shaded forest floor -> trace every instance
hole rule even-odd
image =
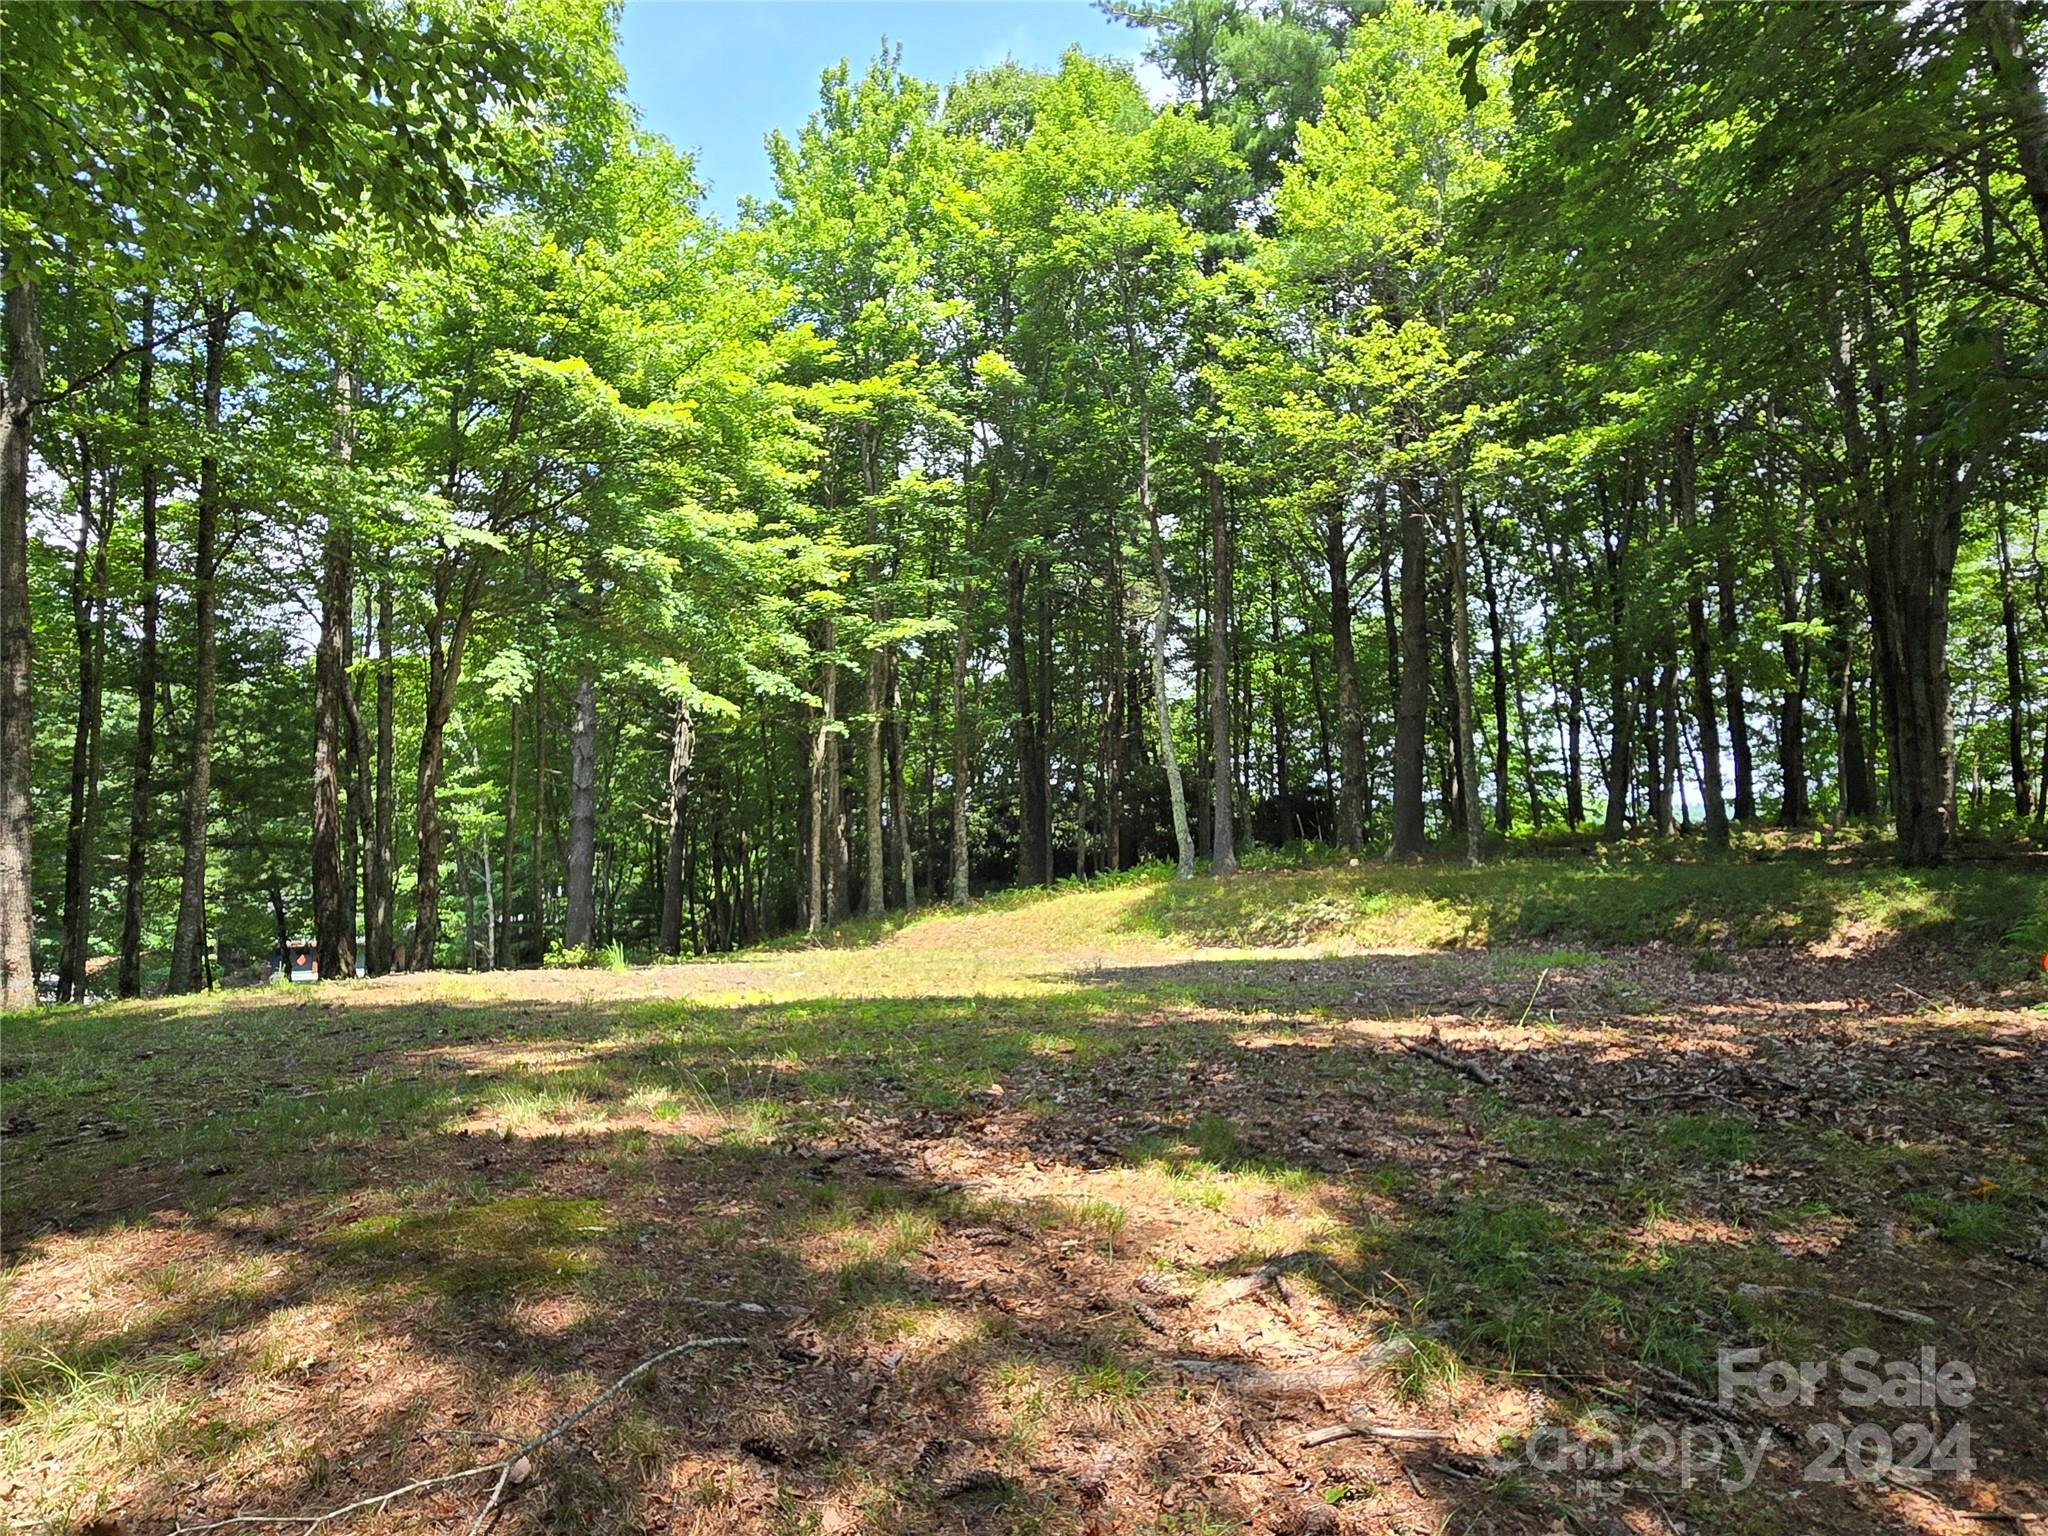
[[[1920,879],[1856,863],[1598,866],[1528,859],[1491,870],[1332,868],[1062,891],[735,959],[634,970],[411,978],[52,1012],[7,1026],[0,1513],[15,1529],[160,1531],[246,1512],[309,1513],[504,1454],[668,1343],[737,1335],[653,1371],[532,1459],[496,1525],[500,1531],[1978,1532],[2048,1526],[2048,991],[2018,956],[2048,873],[2022,857]],[[1976,1372],[1968,1408],[1841,1407],[1831,1379],[1813,1407],[1718,1402],[1717,1352],[1830,1362],[1856,1346],[1911,1360],[1925,1347]],[[1809,1482],[1825,1423],[1968,1425],[1977,1475]],[[1655,1430],[1702,1448],[1777,1438],[1745,1492],[1655,1466]],[[460,1532],[484,1503],[490,1479],[426,1490],[344,1528]],[[1605,1427],[1653,1451],[1620,1467],[1531,1467],[1539,1426]],[[1430,1438],[1318,1435],[1357,1419]]]

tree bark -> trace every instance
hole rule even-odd
[[[31,690],[33,629],[29,600],[27,520],[28,515],[30,443],[35,406],[43,387],[44,370],[36,288],[26,281],[7,290],[4,301],[7,365],[4,401],[0,401],[0,1012],[31,1007],[37,1001],[32,948]]]
[[[687,701],[678,700],[672,725],[666,801],[667,821],[663,875],[663,896],[658,941],[663,954],[675,956],[681,953],[687,832],[685,810],[688,774],[694,751],[694,731]]]
[[[903,909],[907,914],[916,911],[916,883],[906,793],[904,723],[906,718],[901,695],[900,660],[892,648],[888,660],[887,704],[889,712],[887,746],[889,789],[890,850]]]
[[[341,740],[346,682],[342,640],[353,601],[353,555],[350,516],[343,508],[329,508],[323,548],[320,627],[315,654],[315,698],[312,765],[311,868],[317,971],[322,981],[348,976],[353,970],[353,932],[346,929],[341,844]],[[351,381],[346,363],[337,361],[334,372],[334,430],[331,449],[337,465],[346,468],[352,456]]]
[[[1047,787],[1039,772],[1043,763],[1042,724],[1038,717],[1029,664],[1029,650],[1025,626],[1027,563],[1020,558],[1012,558],[1007,565],[1007,608],[1008,671],[1015,714],[1015,742],[1019,768],[1019,805],[1017,879],[1020,885],[1041,885],[1047,880],[1049,854],[1044,837]]]
[[[393,602],[390,576],[386,574],[378,580],[376,630],[377,664],[375,703],[376,715],[376,753],[373,827],[364,855],[367,910],[365,914],[366,972],[374,977],[390,973],[395,959],[395,767],[395,683],[393,653]],[[508,908],[510,893],[508,860],[506,894]]]
[[[951,870],[949,897],[955,906],[965,906],[970,897],[970,860],[969,823],[972,756],[966,686],[970,653],[970,615],[973,590],[963,581],[958,593],[959,611],[954,640],[951,677],[951,699],[953,720]]]
[[[416,971],[434,968],[440,932],[439,896],[444,834],[438,799],[446,727],[452,715],[463,660],[483,582],[484,568],[481,555],[469,562],[455,609],[452,629],[447,628],[446,594],[438,582],[427,623],[428,667],[417,777],[415,814],[417,834],[416,904],[410,968]]]
[[[1703,562],[1696,561],[1687,589],[1687,612],[1693,704],[1699,744],[1705,829],[1711,845],[1726,849],[1730,840],[1729,816],[1723,797],[1720,729],[1715,705],[1713,656],[1706,615]],[[1697,462],[1694,429],[1689,422],[1678,430],[1671,491],[1680,528],[1689,534],[1697,528]]]
[[[2048,94],[2044,94],[2039,69],[2030,55],[2026,33],[2013,0],[1978,0],[1975,15],[2011,118],[2020,170],[2043,240],[2044,254],[2048,254]]]
[[[807,932],[816,937],[827,921],[826,845],[828,756],[832,748],[832,730],[835,720],[837,668],[828,655],[823,661],[820,694],[821,705],[810,756]],[[828,618],[822,620],[821,649],[829,652],[835,642],[835,624]]]
[[[2030,769],[2026,759],[2027,733],[2026,711],[2027,687],[2016,600],[2014,595],[2008,529],[2008,505],[2001,497],[1996,529],[2007,695],[2007,728],[2009,763],[2017,819],[2026,820],[2032,809]]]
[[[1238,868],[1234,845],[1234,781],[1232,751],[1230,677],[1234,560],[1223,487],[1218,469],[1219,445],[1213,434],[1206,442],[1204,476],[1207,498],[1212,573],[1209,633],[1209,686],[1210,748],[1213,767],[1210,846],[1211,872],[1218,875],[1233,873]]]
[[[886,793],[883,740],[887,659],[882,646],[870,645],[865,671],[867,724],[865,750],[863,915],[871,919],[881,919],[886,907],[884,802]],[[873,430],[863,428],[859,438],[865,491],[864,514],[865,540],[872,549],[880,544],[878,451]],[[884,614],[878,597],[870,601],[869,620],[878,626]],[[867,574],[871,587],[880,579],[875,557],[868,557]]]
[[[1403,475],[1396,486],[1400,517],[1400,659],[1395,748],[1392,858],[1421,859],[1426,847],[1423,803],[1425,737],[1429,695],[1426,590],[1427,524],[1420,488],[1412,475]]]
[[[196,638],[192,744],[184,812],[184,857],[168,990],[175,995],[193,991],[204,983],[205,885],[213,739],[216,720],[216,594],[221,487],[217,446],[220,426],[222,382],[231,313],[228,301],[208,300],[205,330],[203,407],[207,443],[202,454],[196,530],[193,593]]]
[[[1632,574],[1629,561],[1636,496],[1631,488],[1619,532],[1610,531],[1606,494],[1601,490],[1603,541],[1611,633],[1609,709],[1612,738],[1608,764],[1603,836],[1607,841],[1621,838],[1626,826],[1629,787],[1633,771],[1634,711],[1630,697],[1629,638],[1631,605],[1628,584]]]
[[[57,996],[59,1001],[86,1002],[86,966],[89,959],[92,833],[96,821],[99,784],[108,543],[115,510],[111,494],[103,494],[96,512],[93,497],[94,461],[87,433],[77,433],[79,456],[79,526],[70,593],[78,671],[79,705],[73,734]]]
[[[1354,616],[1350,582],[1349,551],[1342,505],[1340,501],[1328,508],[1324,531],[1324,553],[1329,576],[1332,650],[1337,696],[1338,757],[1341,776],[1338,801],[1339,841],[1346,850],[1355,854],[1362,848],[1364,831],[1363,797],[1367,772],[1362,709],[1353,628]]]
[[[1497,832],[1506,834],[1513,823],[1509,790],[1510,756],[1508,710],[1508,683],[1501,611],[1489,541],[1482,530],[1475,540],[1479,553],[1490,648],[1491,695],[1494,726],[1494,770],[1495,790],[1494,822]]]
[[[154,752],[160,610],[158,528],[158,468],[150,438],[154,383],[155,311],[154,295],[144,294],[136,403],[136,422],[140,449],[141,625],[136,678],[137,719],[117,989],[121,997],[139,996],[141,988],[141,937],[143,894],[154,797]]]
[[[595,769],[597,725],[595,677],[587,665],[578,673],[571,737],[570,772],[570,810],[564,927],[564,945],[571,950],[587,950],[593,945],[595,928],[594,882],[596,809]]]
[[[1452,530],[1451,588],[1449,617],[1455,729],[1457,734],[1460,794],[1463,801],[1467,862],[1475,867],[1481,862],[1482,830],[1478,807],[1479,781],[1474,732],[1475,723],[1471,683],[1469,598],[1467,573],[1468,541],[1462,486],[1454,480],[1444,488],[1450,503]]]
[[[1748,717],[1733,564],[1725,531],[1716,563],[1717,623],[1721,665],[1727,700],[1730,749],[1734,773],[1733,817],[1736,823],[1751,827],[1758,819],[1754,783],[1754,752]],[[1718,514],[1720,499],[1718,494],[1712,502]],[[1718,524],[1722,519],[1717,515],[1709,521]]]

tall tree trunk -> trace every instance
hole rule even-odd
[[[503,896],[498,915],[499,930],[495,949],[511,966],[515,952],[511,941],[513,896],[513,875],[518,817],[518,790],[520,774],[520,711],[517,698],[508,700],[508,761],[501,870]]]
[[[537,963],[544,958],[546,943],[546,890],[545,837],[547,817],[547,743],[543,662],[535,666],[531,711],[535,754],[534,777],[534,811],[530,837],[529,880],[529,958]]]
[[[1044,839],[1046,786],[1039,770],[1043,761],[1042,722],[1038,717],[1030,669],[1025,617],[1027,563],[1014,557],[1007,565],[1007,617],[1008,670],[1016,719],[1015,738],[1019,769],[1019,800],[1017,880],[1020,885],[1041,885],[1048,878],[1049,852]]]
[[[827,841],[829,757],[833,750],[833,728],[836,716],[837,666],[828,656],[823,660],[820,693],[821,706],[811,746],[809,794],[809,836],[807,930],[815,937],[833,915],[828,910]],[[836,627],[829,617],[822,621],[821,649],[828,652],[836,642]]]
[[[951,697],[953,721],[952,764],[953,814],[952,819],[950,900],[957,906],[965,906],[970,896],[970,862],[969,823],[972,752],[966,683],[970,656],[970,615],[973,595],[971,587],[963,581],[958,593],[959,611],[954,640],[951,677]]]
[[[204,970],[206,856],[216,707],[216,592],[221,488],[217,445],[220,426],[222,380],[231,311],[227,300],[208,300],[205,330],[203,407],[207,441],[202,456],[196,528],[193,597],[195,613],[195,676],[192,696],[193,735],[185,802],[181,885],[168,988],[173,995],[190,992],[202,985]]]
[[[864,835],[865,879],[862,914],[871,919],[880,919],[886,907],[886,853],[884,841],[885,764],[883,742],[887,659],[884,646],[869,647],[865,677],[867,726],[865,748]],[[873,429],[863,428],[859,437],[865,491],[864,510],[865,541],[872,549],[880,545],[878,450]],[[879,626],[884,613],[878,597],[870,602],[869,619]],[[880,579],[876,558],[870,555],[866,570],[871,587]]]
[[[496,906],[488,842],[480,830],[477,840],[477,853],[481,869],[485,910],[484,931],[485,949],[485,970],[496,970],[496,935],[497,931]]]
[[[1474,541],[1478,548],[1489,638],[1494,740],[1494,769],[1495,791],[1494,819],[1496,830],[1505,835],[1513,824],[1509,788],[1510,758],[1508,710],[1508,682],[1501,610],[1489,542],[1482,528]]]
[[[1363,800],[1367,774],[1362,705],[1354,640],[1348,545],[1341,501],[1327,509],[1324,531],[1324,554],[1329,577],[1332,651],[1337,697],[1338,756],[1341,775],[1338,803],[1339,839],[1345,850],[1355,853],[1362,849],[1364,832]]]
[[[1733,564],[1725,541],[1718,557],[1716,575],[1718,637],[1728,710],[1730,749],[1734,772],[1734,821],[1748,827],[1758,820],[1754,783],[1754,752],[1748,717]],[[1713,503],[1718,514],[1720,497],[1716,496]]]
[[[889,712],[887,745],[891,860],[896,870],[896,880],[904,912],[916,911],[916,890],[905,781],[904,711],[901,694],[900,660],[892,648],[888,660],[887,704]]]
[[[1209,635],[1209,682],[1210,750],[1213,763],[1210,848],[1211,872],[1219,875],[1233,873],[1238,866],[1234,847],[1234,794],[1231,721],[1230,673],[1234,562],[1224,492],[1218,468],[1219,446],[1213,435],[1207,440],[1204,473],[1207,497],[1212,572]]]
[[[1675,832],[1674,801],[1681,787],[1676,679],[1676,666],[1672,646],[1666,642],[1665,658],[1657,679],[1654,701],[1645,705],[1654,711],[1652,719],[1661,722],[1661,749],[1657,755],[1652,783],[1656,829],[1659,837],[1669,837]]]
[[[111,494],[103,494],[96,512],[93,497],[94,462],[88,435],[81,430],[76,439],[79,452],[79,526],[70,593],[77,661],[79,697],[72,747],[57,995],[60,1001],[85,1002],[90,939],[92,832],[97,817],[105,630],[107,547],[115,510]]]
[[[347,976],[353,971],[353,933],[344,928],[344,892],[341,850],[341,737],[345,675],[343,636],[353,602],[353,553],[350,514],[338,507],[329,510],[323,548],[320,626],[315,655],[315,698],[312,766],[311,873],[318,977],[324,981]],[[331,448],[337,465],[345,469],[352,457],[351,381],[346,362],[337,362],[334,372],[334,429]]]
[[[1611,634],[1609,709],[1612,740],[1609,754],[1603,836],[1607,840],[1619,839],[1625,830],[1628,808],[1628,790],[1633,774],[1634,710],[1630,698],[1630,660],[1628,644],[1632,606],[1629,584],[1633,574],[1629,560],[1638,493],[1633,486],[1629,489],[1619,532],[1610,531],[1606,492],[1600,487],[1603,527],[1603,545]]]
[[[444,832],[438,801],[446,729],[453,711],[464,656],[484,578],[483,555],[471,559],[463,576],[452,627],[447,629],[446,578],[437,579],[427,624],[428,668],[417,778],[415,811],[417,835],[416,904],[410,969],[423,970],[434,967],[440,932],[439,894]]]
[[[594,881],[596,813],[595,761],[597,741],[596,692],[594,675],[586,664],[578,673],[571,738],[570,773],[570,812],[564,929],[564,943],[567,948],[588,950],[593,945],[595,928]]]
[[[827,891],[827,910],[829,919],[835,926],[849,918],[851,905],[850,858],[847,831],[847,809],[845,801],[845,736],[835,734],[828,743],[826,771]]]
[[[376,631],[377,665],[375,696],[376,722],[376,753],[373,827],[365,853],[365,875],[368,909],[365,915],[366,971],[374,977],[390,973],[395,962],[395,761],[395,682],[393,652],[393,603],[391,577],[387,573],[378,579]],[[506,885],[508,909],[510,904],[509,860]]]
[[[158,467],[150,438],[154,382],[155,312],[154,295],[143,295],[135,422],[140,446],[141,627],[136,678],[137,720],[117,990],[121,997],[139,996],[141,987],[141,938],[143,895],[154,798],[154,751],[160,610],[158,529]]]
[[[28,281],[7,289],[4,300],[7,365],[4,402],[0,402],[0,1011],[31,1008],[37,999],[32,947],[31,685],[33,629],[29,598],[28,553],[29,462],[33,414],[43,388],[44,370],[36,288]]]
[[[1848,588],[1824,565],[1820,580],[1820,598],[1829,633],[1824,652],[1828,665],[1830,700],[1836,735],[1838,792],[1836,816],[1859,820],[1871,819],[1878,812],[1870,790],[1871,777],[1861,719],[1854,691],[1855,650],[1851,626],[1853,621]]]
[[[1157,510],[1152,497],[1149,387],[1141,384],[1138,393],[1139,462],[1138,500],[1148,531],[1150,560],[1158,598],[1152,630],[1151,671],[1162,766],[1167,779],[1171,816],[1177,849],[1176,878],[1184,881],[1193,877],[1195,849],[1172,731],[1166,667],[1166,644],[1172,604],[1171,587]],[[1130,345],[1134,370],[1138,356],[1135,339]]]
[[[2010,0],[1979,0],[1973,11],[2006,102],[2016,142],[2018,164],[2042,237],[2044,254],[2048,254],[2048,94],[2044,94],[2039,66],[2031,55],[2019,7]]]
[[[1160,599],[1154,619],[1152,641],[1152,682],[1160,740],[1161,762],[1166,776],[1177,851],[1176,878],[1184,880],[1192,877],[1195,855],[1185,796],[1172,736],[1169,696],[1166,689],[1166,641],[1171,599],[1171,589],[1164,556],[1163,541],[1158,530],[1156,510],[1149,508],[1149,492],[1146,496],[1151,532],[1150,543],[1154,576]]]
[[[1699,744],[1704,820],[1709,843],[1718,848],[1727,848],[1730,838],[1728,811],[1723,799],[1720,732],[1715,703],[1713,657],[1706,614],[1703,563],[1696,563],[1687,588],[1687,612],[1693,704]],[[1694,429],[1689,422],[1678,430],[1672,482],[1672,494],[1679,527],[1688,535],[1697,527],[1697,463]]]
[[[667,782],[665,856],[663,870],[663,895],[659,931],[660,952],[672,956],[681,954],[681,948],[687,832],[684,813],[689,768],[694,754],[694,729],[687,702],[678,699],[673,720]]]
[[[1468,542],[1462,485],[1453,479],[1444,489],[1451,505],[1452,549],[1449,615],[1454,714],[1460,768],[1459,775],[1460,796],[1465,810],[1465,836],[1468,863],[1475,866],[1481,862],[1482,832],[1478,803],[1479,792],[1470,660],[1470,623],[1467,566]],[[1505,740],[1504,722],[1500,736]]]
[[[2032,810],[2030,771],[2026,759],[2027,732],[2026,713],[2027,688],[2017,606],[2014,595],[2008,529],[2008,505],[2001,496],[1996,531],[2007,694],[2007,729],[2010,772],[2013,786],[2016,816],[2024,821]]]
[[[1396,485],[1400,517],[1400,657],[1395,749],[1392,858],[1420,859],[1426,849],[1423,798],[1429,683],[1427,620],[1427,524],[1421,491],[1413,476],[1405,473]]]

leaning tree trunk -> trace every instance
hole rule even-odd
[[[136,682],[137,718],[117,988],[120,997],[138,997],[141,986],[141,939],[143,892],[154,795],[153,771],[158,675],[158,633],[160,618],[158,529],[158,468],[150,442],[155,355],[154,296],[144,294],[135,419],[141,448],[140,481],[141,592],[142,611]]]
[[[222,377],[231,310],[225,301],[209,302],[205,332],[204,409],[206,437],[197,510],[193,591],[195,612],[195,677],[192,695],[193,734],[184,810],[184,858],[168,988],[172,994],[189,993],[204,984],[205,884],[212,755],[216,708],[216,598],[220,481],[217,446],[220,423]]]
[[[1392,858],[1420,859],[1425,851],[1423,792],[1425,738],[1428,702],[1427,597],[1426,591],[1427,525],[1420,490],[1412,476],[1404,474],[1397,485],[1401,524],[1400,619],[1400,660],[1395,749]]]
[[[1166,642],[1172,602],[1170,582],[1157,510],[1152,500],[1149,399],[1141,384],[1139,411],[1140,464],[1139,469],[1139,502],[1149,530],[1149,550],[1158,599],[1152,630],[1151,669],[1162,765],[1167,781],[1177,853],[1176,878],[1184,881],[1193,877],[1195,850],[1171,725],[1170,702],[1166,684]]]
[[[569,838],[567,852],[564,946],[572,950],[586,950],[594,943],[594,872],[596,811],[595,768],[597,728],[595,678],[587,666],[578,675],[571,737]]]
[[[324,981],[348,976],[353,970],[353,934],[345,920],[341,811],[343,696],[346,685],[343,638],[353,600],[352,524],[346,508],[330,507],[323,545],[320,627],[315,654],[314,722],[312,763],[311,868],[317,974]],[[351,459],[350,379],[346,363],[337,363],[334,371],[335,421],[332,446],[335,465],[345,469]]]
[[[27,523],[29,499],[30,436],[34,409],[43,387],[43,359],[35,287],[26,282],[7,290],[4,301],[7,363],[4,401],[0,401],[0,1011],[31,1007],[37,999],[32,954],[31,869],[31,666],[33,633],[29,600]]]

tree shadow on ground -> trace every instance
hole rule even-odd
[[[1592,1480],[1531,1472],[1510,1453],[1533,1426],[1611,1409],[1626,1424],[1709,1423],[1715,1350],[1747,1344],[1793,1360],[1934,1344],[1977,1365],[1981,1489],[2019,1511],[2044,1507],[2040,1286],[2001,1255],[2040,1228],[2042,1132],[1999,1131],[2041,1105],[2042,1027],[2011,1012],[1954,1031],[1873,1007],[1848,1020],[1811,998],[1670,998],[1663,972],[1633,975],[1636,1004],[1606,976],[1552,1020],[1515,1010],[1537,978],[1522,967],[1376,958],[1365,962],[1231,961],[1089,973],[1067,995],[757,1003],[377,1004],[375,991],[223,1019],[129,1007],[35,1055],[8,1101],[35,1128],[9,1135],[10,1361],[1,1465],[23,1499],[53,1486],[30,1462],[55,1448],[93,1474],[65,1515],[122,1507],[133,1530],[248,1508],[300,1513],[481,1459],[498,1435],[530,1433],[666,1342],[733,1331],[746,1346],[686,1357],[546,1454],[503,1529],[1190,1529],[1197,1519],[1314,1529],[1319,1506],[1350,1529],[1623,1530],[1662,1511],[1711,1523],[1725,1495],[1635,1471]],[[1944,1530],[1938,1504],[1916,1494],[1802,1486],[1792,1457],[1735,1504],[1758,1530]],[[1219,1383],[1176,1360],[1292,1369],[1344,1360],[1391,1338],[1409,1352],[1351,1390],[1283,1394]],[[1300,1441],[1356,1406],[1453,1441]],[[439,1491],[375,1517],[376,1529],[444,1528],[482,1502]],[[1937,1317],[1932,1330],[1842,1303],[1844,1297]]]

